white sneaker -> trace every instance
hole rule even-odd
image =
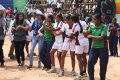
[[[60,70],[59,74],[57,75],[60,77],[64,76],[64,70]]]
[[[45,71],[49,71],[51,69],[45,68]]]
[[[54,66],[47,72],[50,73],[56,73],[56,68]]]
[[[83,76],[86,77],[87,77],[87,73],[83,73]]]
[[[74,80],[81,80],[81,78],[85,77],[81,75],[79,75],[75,77]]]
[[[74,72],[73,70],[71,73],[72,76],[75,76],[76,74],[75,70]]]

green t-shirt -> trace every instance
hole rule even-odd
[[[53,37],[52,33],[48,32],[49,31],[44,30],[44,41],[53,41]],[[52,23],[52,28],[54,25],[54,23]],[[47,22],[46,25],[47,26],[48,26]]]
[[[107,26],[102,23],[101,23],[99,27],[97,28],[95,25],[91,25],[88,30],[89,32],[90,30],[90,34],[94,36],[103,36],[103,35],[107,36],[107,32],[108,30]],[[104,40],[100,40],[92,39],[92,48],[104,48],[105,47],[104,42]]]

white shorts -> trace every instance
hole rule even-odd
[[[32,39],[32,37],[30,36],[26,36],[26,41],[31,41]]]
[[[89,49],[89,45],[79,45],[81,46],[77,45],[75,47],[75,54],[79,54],[88,53]]]
[[[63,43],[59,43],[55,42],[54,43],[52,47],[52,49],[56,49],[60,52],[62,52],[62,47]]]
[[[63,43],[62,50],[69,51],[70,50],[71,51],[75,51],[75,42],[66,42],[66,41]]]

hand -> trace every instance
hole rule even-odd
[[[42,37],[43,37],[43,33],[39,33],[39,36]]]
[[[54,36],[57,36],[57,34],[55,30],[53,33]]]
[[[83,32],[83,36],[86,37],[88,36],[88,33],[87,32]]]
[[[37,38],[41,37],[40,36],[39,33],[36,37]]]
[[[12,29],[13,34],[16,30],[13,26]]]
[[[88,35],[87,38],[92,38],[92,35]]]
[[[23,27],[19,26],[15,29],[17,30]]]

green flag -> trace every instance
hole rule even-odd
[[[27,3],[27,0],[14,0],[14,11],[16,7],[18,10],[19,11],[24,11]]]

